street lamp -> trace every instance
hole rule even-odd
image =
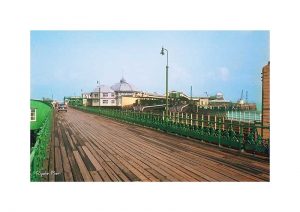
[[[166,73],[166,118],[168,115],[168,110],[169,112],[168,103],[168,67],[169,69],[168,62],[168,50],[163,47],[162,48],[160,54],[163,55],[164,55],[166,50],[167,54],[167,58]]]

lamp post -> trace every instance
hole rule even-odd
[[[160,54],[163,55],[164,55],[166,50],[167,54],[167,58],[166,73],[166,117],[167,119],[169,109],[168,106],[168,67],[169,69],[168,62],[168,50],[163,47],[162,48]]]

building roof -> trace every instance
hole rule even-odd
[[[204,96],[206,97],[200,97],[202,96],[199,97],[195,96],[191,97],[196,100],[201,99],[209,99],[209,97]]]
[[[220,99],[223,98],[223,93],[219,92],[216,94],[216,98]]]
[[[229,100],[219,99],[213,99],[215,100],[210,100],[210,102],[211,102],[214,103],[212,102],[219,103],[229,103],[230,101]]]
[[[113,91],[109,86],[104,85],[100,85],[100,92],[102,93],[106,92],[104,93],[114,93],[114,89]],[[99,92],[99,86],[97,86],[93,91],[93,93],[98,92]]]
[[[117,92],[134,92],[139,91],[131,84],[127,83],[125,79],[124,80],[123,76],[119,83],[117,83],[112,86],[111,85],[111,89]]]

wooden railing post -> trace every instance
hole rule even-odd
[[[214,128],[216,131],[217,127],[217,116],[215,114],[214,119]]]
[[[185,117],[185,124],[188,125],[188,114],[186,112]]]

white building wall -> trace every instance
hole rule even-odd
[[[116,106],[116,97],[115,93],[109,92],[101,92],[100,90],[100,106]],[[92,101],[92,106],[99,106],[99,93],[95,92],[90,93],[93,100]]]

